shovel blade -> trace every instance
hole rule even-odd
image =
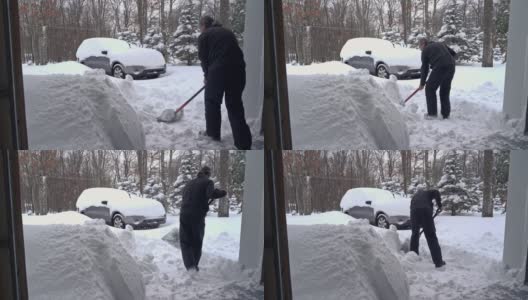
[[[178,121],[182,119],[183,115],[183,110],[181,110],[177,113],[176,114],[175,110],[169,109],[165,109],[162,113],[157,119],[158,122],[173,123]]]

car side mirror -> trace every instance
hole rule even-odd
[[[371,55],[372,53],[372,51],[370,50],[368,50],[364,52],[368,55]]]
[[[100,52],[104,55],[107,55],[108,53],[108,51],[106,50],[104,50]]]
[[[371,205],[372,203],[372,201],[368,200],[364,202],[368,205]]]
[[[108,203],[108,201],[104,200],[105,201],[101,201],[101,202],[103,205],[107,205]]]

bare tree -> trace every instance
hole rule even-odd
[[[229,179],[228,181],[229,175],[229,150],[220,150],[220,165],[219,178],[220,184],[222,188],[226,188],[228,185]],[[219,200],[218,217],[229,217],[229,201],[228,197],[224,197]]]
[[[493,168],[493,150],[484,150],[484,158],[483,181],[483,196],[482,213],[482,217],[493,217],[493,205],[491,189]]]
[[[493,12],[493,0],[484,0],[484,10],[483,29],[484,31],[483,48],[482,67],[493,67],[493,45],[492,36],[494,23]]]

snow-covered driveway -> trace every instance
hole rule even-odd
[[[237,261],[240,242],[241,215],[237,215],[227,218],[207,217],[203,251],[199,273],[187,272],[184,267],[180,249],[161,239],[170,231],[179,227],[178,216],[168,216],[167,223],[156,229],[145,230],[117,229],[101,224],[101,220],[92,220],[73,211],[43,216],[23,216],[24,229],[25,233],[26,257],[31,263],[28,268],[29,288],[30,295],[37,299],[55,299],[62,297],[77,298],[82,294],[84,299],[117,299],[115,295],[144,291],[145,298],[135,295],[139,299],[256,299],[262,299],[264,291],[260,284],[260,271],[247,269],[243,270]],[[93,290],[94,283],[81,277],[86,273],[91,274],[91,278],[103,287],[98,290]],[[55,285],[53,290],[47,289],[46,282],[68,282],[67,285]],[[139,270],[139,274],[131,275],[119,270]],[[107,259],[99,262],[98,258],[107,256]],[[63,263],[56,265],[49,265],[58,261]],[[82,262],[73,258],[82,257]],[[93,272],[90,268],[97,269],[97,273]],[[41,252],[41,248],[50,250]],[[47,268],[54,269],[47,272]]]
[[[115,128],[123,125],[125,133],[131,127],[142,127],[144,149],[235,149],[226,108],[222,104],[222,117],[221,142],[213,141],[198,134],[205,129],[204,96],[203,92],[184,108],[184,117],[178,122],[169,124],[156,122],[156,118],[166,109],[176,109],[199,90],[203,85],[203,73],[200,66],[167,65],[167,73],[155,79],[125,80],[114,78],[73,61],[40,66],[22,66],[25,79],[26,102],[29,123],[30,149],[54,149],[57,145],[70,149],[130,149],[131,145],[120,142],[120,134]],[[264,145],[263,136],[258,135],[258,129],[253,129],[253,149],[262,149]],[[125,117],[125,121],[120,122],[114,117],[108,117],[108,107],[122,107],[115,110]],[[100,101],[105,98],[109,104],[92,107]],[[251,128],[258,128],[255,120],[247,120]],[[108,89],[101,89],[102,84]]]
[[[365,70],[357,70],[339,62],[328,62],[304,66],[287,66],[288,77],[296,84],[289,86],[290,103],[292,114],[292,132],[295,149],[311,148],[340,149],[344,148],[364,149],[367,139],[356,131],[367,131],[363,128],[367,126],[374,136],[379,135],[380,124],[387,123],[391,128],[405,126],[409,135],[409,149],[528,149],[528,137],[523,135],[524,120],[515,120],[505,121],[502,111],[505,65],[496,63],[494,68],[482,68],[478,65],[467,65],[457,66],[451,90],[451,102],[452,112],[449,120],[423,120],[426,109],[425,92],[421,91],[412,98],[405,107],[399,104],[401,100],[411,94],[419,85],[419,80],[388,80],[360,74]],[[378,98],[392,103],[374,106],[381,110],[376,112],[376,119],[367,119],[373,112],[369,110],[363,112],[357,103],[364,102],[360,93],[352,91],[363,90],[368,81],[374,79],[378,86],[370,91]],[[322,138],[316,129],[322,132],[331,128],[334,138]],[[331,94],[323,95],[319,92],[329,84],[329,80],[334,80],[335,86],[327,89]],[[369,149],[383,148],[383,143],[378,142],[367,145]],[[400,112],[398,118],[389,115]],[[391,105],[394,109],[387,109],[387,105]],[[356,117],[364,115],[361,121]],[[318,99],[309,99],[310,95]],[[318,105],[306,105],[314,102]],[[401,124],[394,121],[401,120]]]
[[[516,300],[528,299],[528,288],[522,284],[521,280],[516,279],[516,270],[505,270],[501,263],[504,237],[505,215],[497,215],[492,218],[483,218],[477,215],[459,216],[446,216],[440,215],[435,220],[438,238],[442,249],[443,257],[447,264],[444,268],[436,269],[432,262],[424,235],[420,238],[420,257],[413,252],[405,253],[400,250],[400,246],[411,234],[410,230],[393,231],[370,226],[378,233],[379,237],[391,251],[392,255],[399,261],[405,273],[409,287],[411,300],[458,300],[467,299],[478,300],[482,299],[491,300],[511,299]],[[328,212],[307,216],[287,216],[288,225],[320,226],[322,224],[336,226],[335,242],[327,242],[328,246],[332,251],[325,254],[330,258],[352,256],[351,251],[355,248],[343,249],[340,240],[345,238],[337,226],[351,222],[350,230],[362,228],[356,224],[361,221],[352,218],[340,212]],[[348,278],[340,278],[339,274],[346,275],[346,266],[340,267],[338,262],[333,268],[333,276],[335,281],[347,282]],[[328,297],[339,293],[333,281],[329,283]],[[314,265],[318,262],[312,262],[312,272],[328,269],[323,265]],[[314,274],[306,274],[307,279],[310,275],[313,279]],[[292,263],[300,258],[291,258]],[[296,238],[292,233],[288,239]],[[302,237],[304,241],[310,237]],[[289,256],[296,256],[294,252]],[[365,262],[367,266],[372,262]],[[303,273],[297,276],[304,277]]]

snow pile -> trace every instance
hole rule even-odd
[[[288,80],[293,143],[295,149],[317,149],[323,145],[327,149],[347,148],[352,149],[409,149],[409,137],[405,120],[393,102],[397,102],[401,99],[389,99],[379,84],[370,76],[366,70],[359,70],[345,75],[288,75]],[[311,67],[305,67],[308,71]]]
[[[126,89],[129,93],[133,94],[133,82],[114,79],[106,76],[102,70],[91,70],[82,75],[24,75],[24,84],[29,143],[30,149],[55,149],[59,148],[76,149],[145,149],[145,138],[142,126],[135,111],[128,103],[121,91]]]
[[[23,70],[23,75],[43,75],[58,74],[79,75],[83,75],[86,71],[91,70],[90,68],[74,61],[67,61],[54,64],[49,64],[45,66],[31,65],[22,64]]]
[[[288,225],[288,232],[292,286],[294,299],[384,299],[405,300],[409,299],[409,286],[404,272],[398,260],[385,245],[372,227],[364,222],[360,222],[347,225],[328,225],[306,226]]]
[[[91,220],[90,218],[77,212],[71,211],[62,212],[58,213],[44,215],[40,216],[23,214],[23,225],[42,225],[59,224],[63,224],[78,225],[85,224],[86,222]]]
[[[145,299],[145,286],[138,263],[128,254],[119,241],[117,236],[107,226],[57,225],[24,225],[24,238],[26,253],[26,267],[28,279],[29,298],[34,299]]]
[[[76,206],[79,211],[83,211],[89,207],[106,207],[109,209],[110,215],[117,211],[127,216],[139,216],[155,218],[156,217],[161,217],[165,215],[165,210],[162,204],[155,200],[136,196],[121,190],[109,188],[91,188],[83,191],[76,202]],[[107,201],[107,205],[102,203],[103,200]]]
[[[337,211],[329,211],[331,212],[318,213],[314,213],[310,215],[295,215],[287,214],[287,221],[288,225],[310,225],[321,224],[340,225],[344,225],[350,222],[354,222],[357,220],[350,216],[341,212]]]

